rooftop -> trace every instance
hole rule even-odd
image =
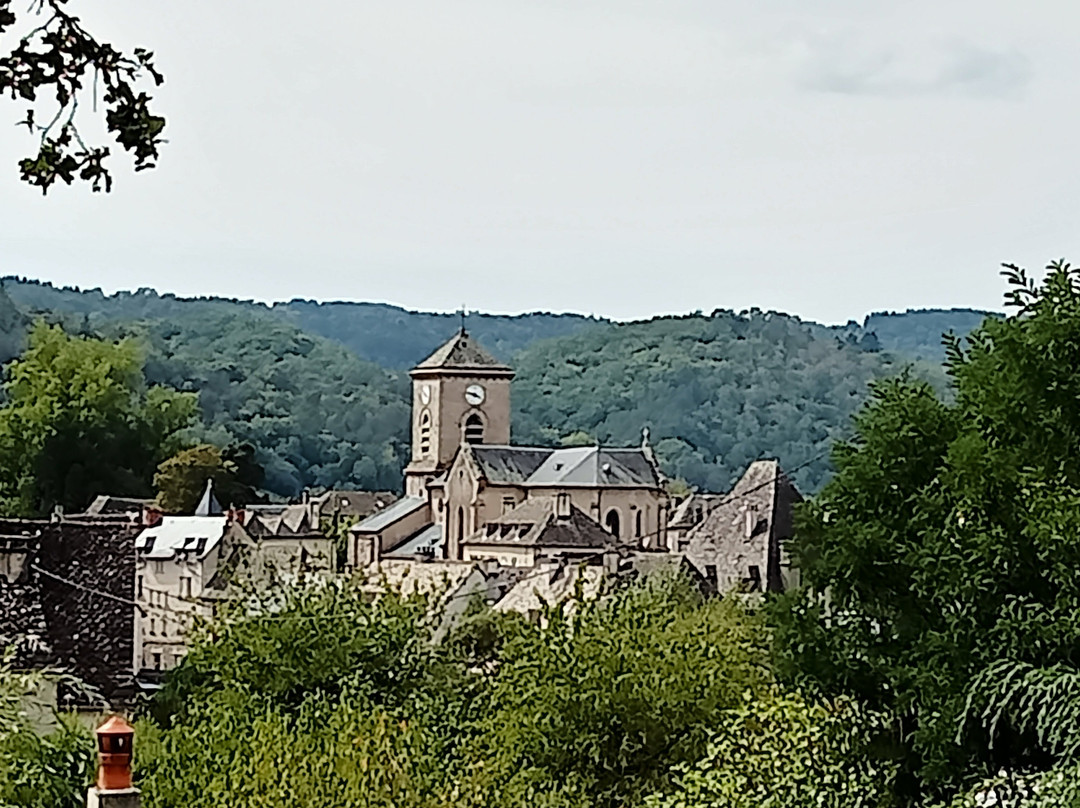
[[[581,486],[586,487],[660,487],[662,480],[644,448],[608,448],[593,446],[556,449],[537,447],[485,445],[469,445],[482,472],[489,482],[539,487]]]
[[[173,557],[177,552],[193,552],[199,560],[205,558],[217,545],[224,534],[228,521],[225,515],[214,516],[164,516],[159,524],[144,529],[136,538],[136,551],[147,559],[165,559]]]
[[[352,528],[353,531],[361,532],[378,531],[399,520],[427,506],[427,500],[417,497],[406,497],[375,513]]]
[[[496,359],[489,353],[463,329],[462,329],[426,359],[420,362],[413,371],[440,370],[481,370],[503,374],[512,374],[512,369]]]
[[[556,500],[553,496],[526,500],[512,510],[492,520],[465,540],[465,544],[494,544],[537,547],[603,549],[614,544],[614,538],[596,522],[572,504],[566,516],[560,518],[556,513]]]

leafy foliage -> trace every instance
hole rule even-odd
[[[262,483],[262,470],[253,459],[254,449],[249,446],[233,446],[223,451],[212,445],[202,444],[181,451],[160,464],[154,478],[154,485],[157,490],[157,505],[167,513],[188,514],[193,512],[205,490],[208,481],[212,481],[216,497],[226,506],[251,504],[257,500],[256,490]]]
[[[86,82],[92,82],[93,103],[103,105],[105,126],[115,142],[132,154],[136,171],[155,167],[166,119],[149,112],[150,95],[136,88],[146,76],[159,86],[164,78],[153,66],[153,53],[137,47],[128,55],[108,44],[97,41],[67,9],[66,0],[38,0],[22,15],[37,22],[18,38],[14,48],[0,59],[0,93],[31,104],[22,123],[40,140],[37,155],[20,160],[21,179],[47,192],[58,179],[70,185],[77,178],[90,183],[93,190],[111,190],[112,176],[104,164],[110,148],[86,145],[75,121],[80,99],[87,91]],[[9,34],[21,18],[12,9],[14,0],[0,0],[0,35]],[[38,124],[34,103],[42,93],[52,94],[56,109],[48,124]]]
[[[432,806],[446,776],[444,761],[454,739],[449,729],[458,723],[470,690],[461,670],[447,665],[429,639],[425,601],[388,595],[373,602],[361,589],[329,584],[318,588],[290,589],[256,603],[248,601],[228,607],[220,622],[204,627],[182,665],[173,672],[155,707],[157,718],[138,722],[136,758],[147,803],[156,806],[216,806],[226,802],[241,807],[289,803],[328,806]]]
[[[136,344],[128,339],[115,343],[66,335],[60,328],[39,323],[31,332],[28,352],[9,366],[4,387],[7,403],[0,411],[0,504],[9,513],[24,515],[47,513],[57,503],[70,510],[85,507],[96,494],[105,492],[122,495],[148,496],[155,466],[178,446],[180,432],[192,423],[197,410],[196,397],[161,387],[145,387],[142,374],[142,360]]]
[[[878,350],[865,329],[840,331],[779,314],[754,311],[737,314],[726,312],[619,325],[564,315],[470,316],[470,329],[489,349],[516,366],[514,441],[561,446],[599,439],[609,444],[636,444],[646,424],[668,473],[700,488],[723,491],[748,463],[764,454],[775,455],[790,469],[822,454],[832,439],[846,435],[850,416],[864,402],[869,381],[896,371],[905,361]],[[75,332],[112,336],[139,333],[149,344],[148,375],[154,382],[200,392],[205,426],[198,437],[217,446],[242,441],[256,446],[270,492],[293,497],[304,487],[396,488],[408,453],[408,381],[398,373],[437,347],[456,328],[455,316],[412,312],[375,304],[291,302],[268,307],[250,302],[219,299],[185,300],[146,289],[106,296],[99,290],[78,291],[8,278],[4,286],[18,305],[56,319]],[[796,481],[806,493],[818,489],[830,471],[824,458],[799,471]],[[330,341],[334,340],[391,370],[384,370],[360,360]],[[944,387],[942,373],[923,365],[918,372]]]
[[[607,445],[639,443],[643,426],[649,426],[657,453],[667,472],[706,490],[725,491],[748,464],[764,455],[779,457],[783,465],[791,469],[826,453],[831,441],[847,434],[849,419],[865,399],[869,382],[903,366],[891,357],[836,338],[831,330],[787,316],[757,311],[741,314],[719,311],[710,316],[660,318],[646,322],[595,328],[573,336],[537,344],[516,359],[514,432],[517,442],[556,445],[590,436]],[[828,460],[823,458],[797,473],[796,481],[804,491],[817,490],[829,471]],[[927,367],[923,371],[943,385],[944,379]]]
[[[645,802],[646,808],[796,808],[811,805],[823,808],[884,808],[896,804],[892,794],[893,763],[880,760],[880,752],[874,749],[875,736],[885,730],[885,717],[868,713],[846,698],[832,703],[810,704],[799,696],[778,690],[746,697],[743,703],[725,715],[709,743],[703,760],[677,767],[677,787],[671,794],[650,796]]]
[[[462,790],[463,805],[546,806],[617,806],[630,804],[667,782],[671,765],[700,757],[707,733],[727,710],[740,703],[746,691],[755,692],[770,682],[763,631],[734,602],[702,601],[682,578],[653,578],[602,600],[580,605],[575,611],[554,607],[547,613],[544,627],[525,626],[502,644],[495,673],[479,721],[479,737],[467,747],[471,772]]]
[[[877,312],[867,315],[860,326],[855,327],[853,331],[858,334],[874,334],[883,350],[913,359],[921,359],[938,363],[946,358],[942,335],[950,333],[963,337],[978,328],[987,316],[1000,316],[993,312],[971,309],[956,308],[952,309],[938,309],[908,310],[904,312]]]
[[[40,694],[48,691],[50,680],[44,672],[23,673],[13,670],[9,651],[0,662],[0,805],[12,808],[81,808],[85,803],[85,788],[91,781],[96,761],[95,745],[89,733],[73,717],[53,715]],[[42,721],[52,725],[42,726]]]
[[[905,763],[909,790],[938,789],[1001,768],[1021,770],[1041,760],[1021,739],[1000,738],[993,744],[972,726],[956,740],[956,728],[965,713],[968,681],[1001,659],[1044,667],[1073,663],[1080,648],[1080,582],[1074,572],[1080,563],[1080,478],[1080,379],[1074,370],[1080,360],[1080,286],[1075,269],[1056,262],[1038,287],[1016,268],[1007,269],[1017,313],[1007,319],[988,318],[963,346],[955,340],[948,345],[956,402],[944,404],[925,383],[903,378],[876,385],[869,405],[857,416],[855,439],[838,444],[833,455],[837,475],[800,515],[795,553],[806,587],[788,598],[778,610],[781,667],[787,676],[829,694],[849,693],[897,716],[907,754]]]

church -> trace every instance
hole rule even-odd
[[[555,449],[511,444],[511,382],[515,371],[492,356],[463,329],[410,372],[412,380],[411,461],[405,470],[405,497],[355,526],[350,533],[348,563],[351,568],[365,567],[386,558],[422,558],[472,562],[490,560],[507,567],[533,567],[551,558],[593,559],[610,550],[668,550],[669,502],[663,478],[644,431],[640,448],[579,447]]]

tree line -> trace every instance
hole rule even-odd
[[[882,349],[872,332],[830,328],[776,313],[717,311],[710,314],[619,324],[542,314],[510,318],[478,318],[479,339],[491,338],[492,349],[519,370],[513,389],[515,442],[555,445],[594,440],[617,445],[636,444],[647,425],[667,473],[703,490],[724,490],[749,461],[772,454],[791,469],[817,457],[796,476],[803,491],[816,491],[830,472],[825,452],[830,441],[845,434],[851,415],[866,398],[869,381],[897,371],[909,361]],[[100,290],[79,291],[8,278],[0,292],[0,362],[21,355],[30,323],[42,318],[73,335],[113,341],[131,339],[140,346],[146,383],[198,395],[198,416],[185,432],[194,442],[218,446],[248,445],[264,472],[260,486],[271,496],[295,497],[306,488],[397,489],[408,454],[408,381],[401,369],[421,358],[454,331],[456,318],[355,304],[311,304],[299,301],[277,307],[218,299],[185,300],[147,290],[105,296]],[[943,386],[943,376],[933,363],[919,363],[917,372]],[[358,351],[374,352],[387,366],[358,358]]]

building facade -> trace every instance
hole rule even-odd
[[[646,438],[639,448],[581,447],[558,449],[512,445],[510,431],[512,369],[491,356],[463,329],[412,370],[412,459],[405,471],[406,497],[352,528],[348,552],[351,568],[363,568],[385,557],[425,556],[450,561],[496,559],[510,566],[533,565],[556,550],[494,540],[488,525],[536,525],[546,513],[555,521],[543,530],[526,530],[531,539],[565,533],[572,521],[578,534],[590,534],[595,556],[602,551],[597,535],[627,548],[666,549],[668,501],[664,481]],[[595,530],[581,528],[583,518],[591,522]]]

